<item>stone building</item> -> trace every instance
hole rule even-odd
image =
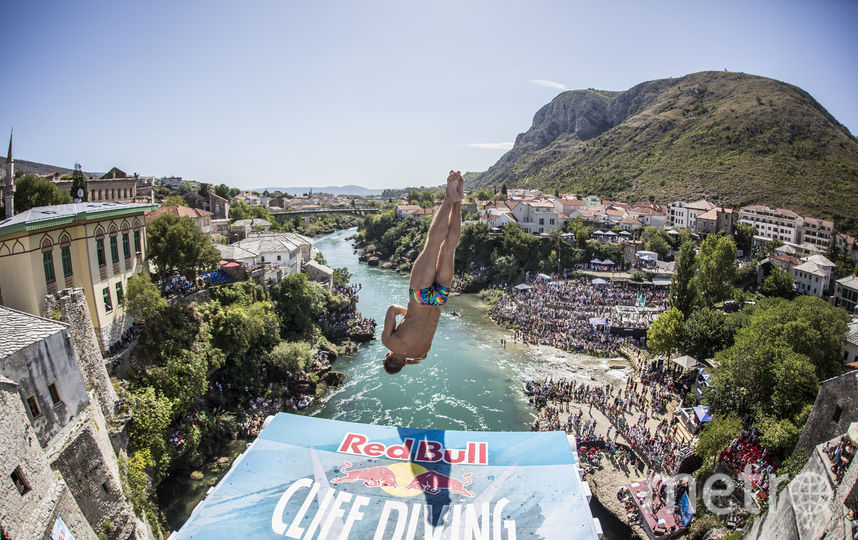
[[[192,220],[197,227],[205,234],[211,234],[211,226],[212,212],[196,208],[190,208],[185,206],[167,205],[146,212],[145,218],[148,223],[167,213],[175,215],[179,217],[186,217]]]
[[[96,203],[91,202],[35,207],[0,222],[0,305],[34,314],[45,314],[42,310],[44,296],[63,288],[80,287],[84,291],[94,327],[101,345],[105,349],[119,340],[131,321],[125,314],[122,302],[129,277],[147,271],[146,252],[146,225],[143,213],[154,207],[148,204]]]
[[[858,505],[858,460],[853,459],[839,479],[832,470],[834,464],[823,450],[826,442],[835,448],[847,434],[843,433],[830,440],[822,441],[811,449],[810,457],[801,471],[784,489],[771,499],[767,512],[755,520],[743,538],[750,540],[822,540],[852,540],[854,536],[850,515]],[[853,446],[858,441],[852,440]]]
[[[809,456],[814,447],[820,443],[831,439],[847,431],[850,424],[858,420],[858,371],[852,371],[843,375],[823,381],[813,407],[796,445],[795,451],[803,451]]]
[[[135,202],[138,196],[137,189],[138,177],[129,175],[114,166],[109,172],[98,178],[91,177],[87,179],[86,185],[87,197],[87,202]],[[72,182],[70,179],[64,180],[59,179],[54,181],[60,191],[70,192]]]
[[[0,461],[10,473],[1,487],[0,519],[14,538],[44,538],[58,517],[76,538],[143,539],[152,537],[148,527],[138,519],[123,492],[120,473],[109,431],[113,414],[115,394],[98,387],[110,384],[89,320],[83,293],[80,289],[68,292],[58,300],[62,314],[82,313],[72,325],[0,307],[0,327],[4,328],[0,345],[0,437],[6,439],[0,447]],[[81,324],[90,329],[89,335],[78,335]]]
[[[208,210],[213,214],[211,219],[229,219],[229,214],[230,204],[228,200],[213,193],[209,193],[209,206]]]

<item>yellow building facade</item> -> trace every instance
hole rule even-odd
[[[155,207],[148,204],[126,204],[110,202],[82,202],[33,208],[0,222],[0,304],[17,310],[43,316],[44,295],[69,287],[83,287],[97,337],[105,349],[120,339],[131,320],[125,315],[122,303],[129,277],[147,271],[146,234],[144,212]]]

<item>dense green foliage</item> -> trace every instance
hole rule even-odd
[[[778,81],[746,74],[704,71],[679,78],[646,82],[626,92],[615,93],[581,90],[561,93],[538,116],[532,127],[500,161],[467,187],[492,189],[503,183],[511,187],[534,187],[542,190],[594,194],[610,199],[637,200],[648,196],[662,203],[697,199],[701,193],[720,204],[733,207],[761,203],[819,217],[831,216],[845,220],[858,214],[858,141],[804,90]],[[605,116],[625,113],[614,123],[604,122]],[[590,131],[578,133],[578,126],[584,126]]]
[[[658,316],[658,318],[651,324],[647,330],[647,346],[654,354],[664,354],[669,355],[680,346],[683,338],[684,326],[684,319],[682,314],[678,309],[674,307]]]
[[[182,217],[167,213],[150,222],[147,226],[147,242],[149,257],[156,266],[162,278],[180,272],[192,281],[198,272],[213,269],[220,257],[218,251],[209,240],[208,236],[200,230],[190,218]]]
[[[694,242],[687,241],[681,245],[677,256],[675,260],[675,274],[671,276],[671,283],[669,296],[670,304],[675,307],[686,317],[690,315],[697,300],[697,295],[692,278],[696,270],[695,260],[696,256]]]
[[[277,315],[279,316],[282,335],[298,338],[311,336],[315,322],[325,309],[329,298],[327,292],[320,284],[309,281],[305,273],[294,273],[289,275],[271,289],[271,296],[275,303]]]
[[[124,300],[126,313],[138,321],[143,322],[156,318],[167,306],[167,301],[160,293],[157,287],[151,280],[148,273],[142,273],[128,278],[126,294]]]
[[[733,345],[716,354],[719,367],[713,376],[712,385],[704,395],[704,401],[711,406],[716,417],[730,414],[749,415],[769,443],[786,453],[791,450],[816,395],[820,381],[839,374],[842,369],[839,359],[840,345],[847,329],[848,315],[840,308],[836,308],[815,297],[801,296],[791,301],[778,298],[763,299],[745,315],[748,319],[735,335]]]
[[[736,245],[731,237],[719,235],[709,235],[702,242],[698,253],[695,259],[696,271],[692,280],[694,289],[698,292],[703,304],[710,306],[731,296],[733,284],[736,279],[738,268],[736,260]]]
[[[58,189],[55,183],[46,178],[42,178],[32,174],[24,174],[15,180],[14,209],[16,213],[20,213],[35,207],[71,203],[72,199],[69,193]]]
[[[742,423],[740,418],[733,414],[726,414],[725,416],[717,418],[708,424],[705,429],[701,432],[696,450],[697,454],[707,460],[712,460],[738,435],[742,428]]]
[[[728,315],[719,310],[708,308],[703,308],[695,311],[686,319],[682,330],[681,347],[685,353],[699,360],[711,359],[716,353],[729,347],[733,344],[734,336],[746,321],[746,317],[739,313]]]

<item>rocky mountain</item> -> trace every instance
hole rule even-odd
[[[528,131],[517,136],[514,147],[484,173],[468,184],[470,188],[534,187],[550,192],[575,192],[625,200],[649,198],[662,203],[704,197],[725,206],[757,204],[788,208],[816,217],[833,217],[853,225],[858,217],[858,140],[806,92],[792,85],[759,76],[725,72],[699,72],[679,78],[648,81],[622,92],[579,90],[563,92],[537,112]]]

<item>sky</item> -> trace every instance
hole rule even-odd
[[[858,128],[858,1],[648,1],[436,0],[426,2],[339,0],[222,2],[218,1],[81,2],[3,1],[4,30],[0,35],[4,72],[0,86],[0,141],[14,128],[14,157],[70,168],[78,161],[86,171],[106,171],[115,166],[131,174],[181,177],[239,188],[347,185],[378,188],[441,185],[450,170],[485,171],[530,127],[535,112],[565,89],[625,90],[641,82],[707,70],[728,70],[770,77],[804,88],[854,134]]]

